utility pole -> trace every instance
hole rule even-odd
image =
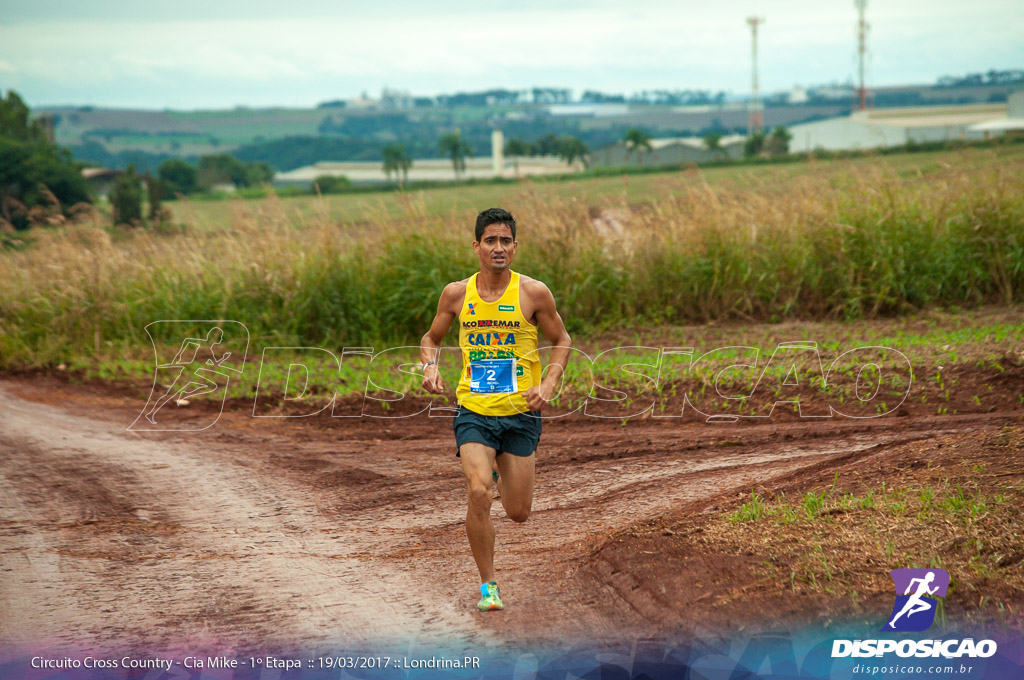
[[[865,13],[867,0],[854,0],[854,4],[858,11],[858,50],[859,84],[858,92],[859,96],[859,109],[864,111],[867,107],[867,95],[865,79],[866,41],[867,37],[868,25],[865,20]]]
[[[759,91],[757,38],[759,24],[764,23],[764,18],[748,17],[747,21],[751,28],[752,44],[752,94],[749,107],[748,122],[748,134],[753,134],[762,131],[764,127],[763,108],[760,98]]]

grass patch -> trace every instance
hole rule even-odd
[[[770,500],[752,492],[751,501],[742,504],[739,510],[727,516],[731,522],[771,522],[775,524],[799,524],[807,527],[832,523],[837,516],[859,513],[862,518],[898,518],[913,516],[921,520],[956,521],[968,527],[981,519],[991,510],[1005,507],[1007,497],[1002,493],[985,494],[977,489],[965,489],[963,484],[942,483],[938,485],[920,488],[886,487],[884,481],[879,488],[866,491],[859,495],[837,489],[835,485],[816,491],[807,491],[798,503],[788,499],[784,492]]]
[[[873,488],[852,492],[844,489],[837,475],[831,486],[806,492],[800,500],[787,496],[785,492],[757,494],[722,519],[738,529],[726,532],[733,541],[770,544],[771,559],[763,562],[766,577],[789,572],[787,587],[792,593],[809,592],[846,596],[855,607],[866,588],[865,579],[876,581],[892,568],[942,567],[945,559],[955,555],[952,590],[976,591],[982,582],[1010,577],[1006,569],[1018,561],[1016,505],[1024,498],[1024,484],[995,489],[967,479],[940,478],[927,485],[895,485],[883,483]],[[850,553],[862,553],[858,560],[868,563],[879,574],[863,574],[851,562]],[[965,473],[977,467],[964,464]],[[721,535],[721,530],[712,529],[712,535]],[[993,612],[999,603],[992,602]]]

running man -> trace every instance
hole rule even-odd
[[[525,522],[531,511],[534,487],[535,453],[541,432],[540,411],[554,396],[569,358],[571,339],[559,315],[552,294],[545,284],[510,270],[518,246],[515,220],[509,212],[496,208],[482,211],[476,219],[474,249],[480,260],[480,271],[466,279],[446,285],[441,295],[436,316],[421,343],[425,390],[440,395],[445,389],[436,363],[442,340],[456,317],[459,322],[459,341],[464,366],[455,392],[460,406],[453,427],[468,494],[466,530],[481,581],[479,611],[503,609],[494,569],[494,529],[490,514],[493,481],[500,481],[500,499],[507,516],[515,522]],[[536,352],[538,327],[553,346],[547,373],[541,380],[542,368]]]
[[[933,582],[935,578],[935,573],[930,571],[922,578],[911,579],[904,594],[908,596],[915,583],[919,584],[916,591],[906,602],[903,608],[893,618],[888,624],[889,628],[893,628],[896,621],[901,617],[905,615],[909,617],[917,613],[930,610],[934,605],[927,601],[923,600],[923,595],[933,595],[940,587],[929,588],[929,584]]]

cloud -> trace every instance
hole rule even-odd
[[[0,27],[0,73],[17,73],[7,80],[68,102],[84,96],[96,103],[166,91],[168,96],[155,104],[224,100],[221,105],[243,103],[305,104],[389,85],[422,94],[495,87],[559,86],[629,92],[647,88],[693,88],[747,91],[750,79],[750,46],[746,17],[755,11],[750,0],[716,0],[713,12],[673,0],[639,0],[631,5],[611,0],[552,2],[544,0],[480,3],[440,0],[430,3],[400,1],[348,7],[348,3],[301,4],[298,9],[277,4],[228,0],[203,13],[116,0],[121,10],[78,9],[78,16],[46,10],[57,0],[42,0],[39,11],[23,9],[14,22]],[[978,0],[969,7],[925,0],[892,0],[868,5],[873,77],[880,82],[927,81],[943,74],[1017,66],[1024,58],[1022,13],[1016,10],[1017,0]],[[816,0],[761,0],[756,11],[767,20],[761,31],[761,80],[764,90],[849,78],[855,70],[855,13],[852,2],[823,4]],[[207,18],[184,20],[176,17],[201,15]]]

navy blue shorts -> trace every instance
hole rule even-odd
[[[499,455],[506,452],[516,456],[526,457],[534,453],[538,445],[542,427],[539,411],[507,416],[485,416],[474,412],[461,405],[453,424],[457,447],[456,455],[459,456],[458,447],[471,442],[480,443],[495,450]]]

